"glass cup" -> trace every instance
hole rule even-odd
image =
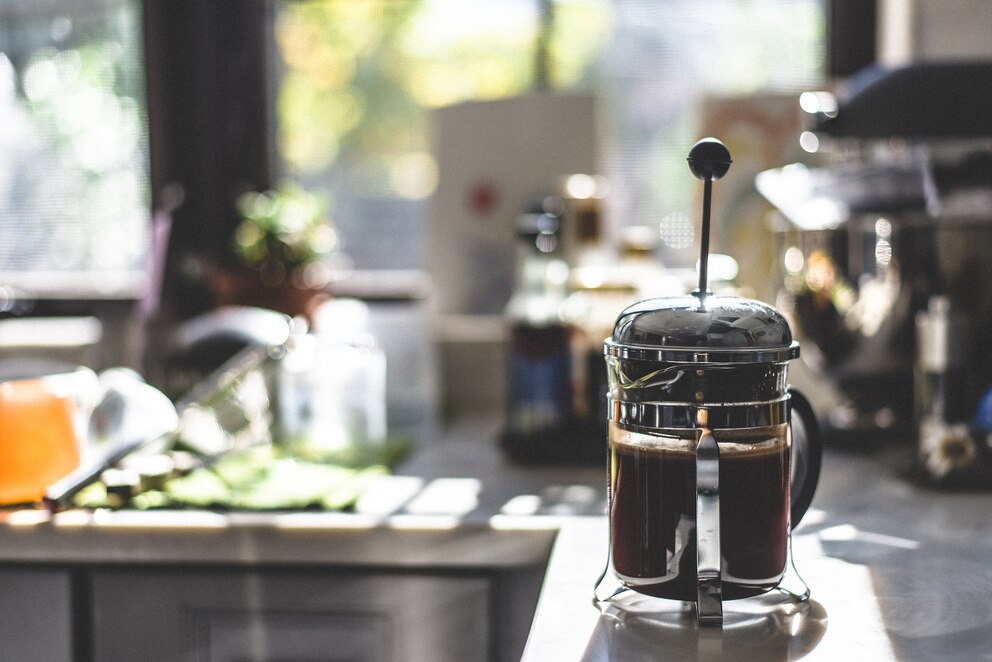
[[[0,505],[36,502],[42,498],[47,487],[79,467],[86,416],[86,398],[96,393],[96,376],[86,368],[73,372],[36,378],[0,382]]]

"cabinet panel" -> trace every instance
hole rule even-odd
[[[381,614],[349,614],[344,611],[280,611],[263,607],[259,609],[193,611],[189,613],[189,625],[194,634],[192,650],[207,652],[204,658],[214,662],[239,662],[262,659],[273,662],[306,662],[327,660],[368,661],[394,659],[390,618]]]
[[[71,586],[70,574],[68,570],[15,567],[0,568],[0,662],[46,661],[67,662],[72,659]]]
[[[103,662],[127,661],[252,662],[348,662],[482,660],[488,656],[489,581],[483,577],[447,577],[400,574],[358,574],[309,571],[270,571],[250,572],[214,570],[179,571],[138,569],[99,571],[93,577],[94,658]]]

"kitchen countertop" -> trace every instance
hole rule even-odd
[[[798,607],[787,605],[756,611],[756,600],[725,603],[725,628],[697,628],[690,614],[680,611],[680,603],[662,601],[656,618],[624,617],[614,606],[600,611],[592,605],[592,588],[606,561],[606,518],[577,518],[564,524],[555,543],[524,661],[569,660],[764,660],[992,660],[992,491],[948,492],[914,484],[905,471],[907,451],[890,448],[867,453],[828,448],[816,499],[792,538],[795,566],[812,591],[811,601]]]
[[[43,510],[0,510],[0,563],[127,564],[184,564],[349,565],[420,568],[507,568],[544,565],[563,517],[603,513],[605,501],[603,471],[593,467],[524,467],[505,462],[494,441],[499,431],[498,416],[461,419],[447,429],[442,438],[421,448],[388,477],[363,496],[355,513],[316,512],[94,511],[71,510],[53,515]]]
[[[525,657],[525,662],[676,659],[791,660],[992,660],[992,490],[949,492],[917,485],[904,474],[907,452],[894,447],[868,452],[828,448],[817,496],[792,541],[796,566],[812,591],[812,601],[794,610],[782,607],[763,615],[745,614],[754,601],[726,603],[727,623],[722,630],[700,629],[672,602],[655,622],[621,618],[614,608],[601,613],[592,604],[592,588],[606,561],[605,467],[529,467],[507,463],[494,444],[499,418],[462,419],[439,440],[414,454],[380,492],[365,499],[358,513],[71,512],[51,516],[35,510],[0,511],[0,563],[136,564],[349,565],[424,568],[514,568],[549,563]]]

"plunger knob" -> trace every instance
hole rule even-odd
[[[689,168],[693,174],[704,182],[702,219],[700,237],[699,283],[697,291],[702,306],[708,293],[707,284],[710,226],[712,182],[721,178],[729,169],[731,162],[730,154],[726,147],[718,140],[710,137],[702,139],[693,146],[687,158]]]
[[[689,167],[694,176],[702,180],[714,181],[720,179],[728,170],[732,162],[729,151],[720,141],[714,138],[704,138],[695,144],[690,151],[687,158]]]

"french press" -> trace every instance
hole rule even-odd
[[[725,175],[731,163],[730,154],[721,142],[707,137],[692,148],[688,158],[690,170],[704,182],[699,288],[689,295],[645,300],[622,311],[605,346],[608,381],[610,555],[608,569],[597,588],[597,599],[613,600],[625,592],[694,603],[699,624],[723,624],[723,601],[760,595],[780,587],[789,565],[791,531],[809,507],[818,480],[821,451],[816,423],[807,400],[787,385],[788,362],[800,354],[785,317],[767,304],[743,298],[713,295],[706,288],[712,182]],[[793,449],[793,413],[802,429]],[[611,583],[617,590],[602,599],[604,583]],[[791,596],[804,601],[810,592],[806,589]]]

